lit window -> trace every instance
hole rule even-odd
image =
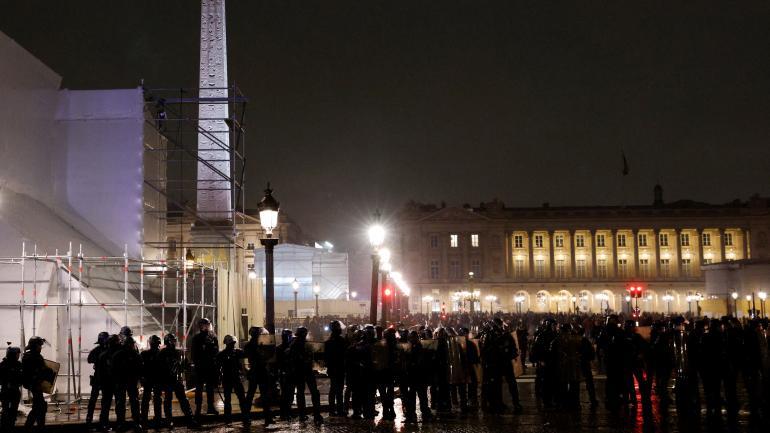
[[[713,259],[708,258],[704,258],[703,260],[703,264],[705,265],[710,264],[713,262]]]
[[[545,261],[541,259],[535,261],[535,277],[539,279],[543,279],[545,276]]]
[[[639,271],[640,277],[644,278],[648,278],[650,275],[649,264],[649,260],[647,259],[640,259],[639,262]]]
[[[534,238],[535,247],[538,248],[542,248],[543,246],[543,236],[541,235],[535,235]]]
[[[628,268],[627,263],[628,265],[627,259],[619,259],[618,262],[618,277],[624,278],[628,276]]]
[[[434,248],[432,249],[438,248],[439,240],[438,236],[436,235],[430,235],[430,248]]]
[[[555,246],[560,248],[564,246],[564,236],[562,235],[555,235],[554,242],[555,240]]]
[[[450,237],[450,247],[455,248],[459,247],[458,246],[458,235],[456,234],[451,234]]]
[[[563,260],[556,260],[555,263],[555,270],[556,278],[562,279],[566,279],[566,274],[565,261]]]
[[[701,237],[702,245],[705,246],[711,246],[711,234],[709,233],[702,233]]]
[[[578,259],[575,261],[576,269],[576,277],[579,278],[586,278],[586,261],[583,259]]]
[[[685,277],[690,277],[691,275],[691,259],[682,259],[681,264],[682,262],[682,275]]]
[[[607,263],[606,259],[598,259],[597,262],[597,277],[600,278],[607,278],[608,276],[608,272]]]
[[[624,234],[618,234],[617,237],[617,245],[620,247],[626,247],[626,235]]]
[[[475,247],[479,247],[479,235],[477,234],[471,234],[471,246],[475,248]]]
[[[604,247],[605,245],[605,235],[603,234],[597,234],[596,237],[596,243],[597,247]]]
[[[521,235],[514,235],[514,248],[520,249],[523,248],[523,236]]]
[[[647,235],[642,233],[641,233],[639,234],[638,235],[638,242],[639,246],[644,247],[648,246],[647,245]]]
[[[584,247],[585,245],[585,240],[584,235],[580,234],[579,234],[575,236],[575,239],[576,247]]]
[[[516,259],[514,262],[514,277],[518,279],[520,279],[524,278],[525,272],[524,260],[522,259]]]
[[[438,279],[439,277],[439,264],[437,260],[432,260],[430,263],[430,275],[431,279]]]
[[[726,233],[728,232],[724,233],[724,242],[725,246],[733,246],[733,237],[732,233]]]
[[[659,246],[668,246],[668,234],[664,233],[660,233],[659,236]]]
[[[670,259],[661,259],[660,262],[660,276],[664,278],[668,278],[670,275]]]
[[[687,233],[681,233],[680,236],[680,245],[683,246],[690,246],[690,241],[689,234]]]

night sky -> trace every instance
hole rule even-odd
[[[353,289],[366,292],[364,227],[376,207],[390,215],[407,200],[475,204],[497,197],[510,206],[651,203],[653,185],[658,181],[664,186],[666,201],[684,198],[720,203],[758,193],[770,196],[770,2],[645,1],[394,1],[232,0],[228,2],[229,75],[251,101],[247,110],[248,195],[253,204],[261,197],[262,185],[269,179],[282,206],[308,232],[351,252]],[[72,89],[136,87],[143,77],[146,87],[197,87],[199,1],[64,1],[0,0],[0,29],[64,77],[63,86]],[[623,181],[621,152],[625,152],[631,172]]]

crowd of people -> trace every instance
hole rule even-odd
[[[395,420],[395,400],[401,398],[405,423],[425,422],[481,410],[490,415],[522,412],[515,370],[533,368],[538,409],[581,410],[580,387],[585,386],[591,411],[600,406],[594,382],[594,370],[605,374],[604,406],[615,413],[641,405],[643,413],[651,413],[654,400],[664,408],[673,403],[681,417],[700,416],[703,399],[708,419],[721,420],[724,409],[728,423],[736,423],[739,410],[744,404],[755,422],[770,419],[770,360],[767,319],[739,320],[730,316],[717,319],[654,315],[626,321],[622,315],[577,315],[464,313],[447,315],[410,315],[387,327],[312,318],[294,329],[281,329],[276,341],[262,328],[252,326],[241,349],[236,339],[228,334],[222,341],[222,349],[208,319],[201,319],[187,352],[178,347],[176,335],[150,336],[148,349],[139,352],[130,329],[125,327],[115,336],[102,331],[87,360],[94,365],[86,422],[92,429],[110,430],[110,412],[114,401],[117,425],[137,429],[172,426],[172,399],[176,398],[189,426],[199,425],[205,390],[207,414],[216,414],[215,395],[221,388],[226,422],[232,421],[232,394],[236,396],[243,422],[249,425],[257,391],[266,426],[276,422],[272,411],[277,407],[280,420],[307,420],[305,392],[310,392],[313,422],[323,424],[320,394],[316,380],[320,369],[330,380],[328,416],[372,420],[380,413],[385,420]],[[22,354],[19,348],[9,347],[0,366],[1,430],[5,431],[14,427],[23,386],[31,393],[32,408],[24,426],[44,426],[46,409],[44,383],[52,380],[53,372],[47,367],[40,352],[46,340],[33,336]],[[194,412],[184,392],[194,387]],[[97,423],[93,422],[99,398],[102,403]],[[131,411],[131,422],[126,422],[127,409]],[[505,404],[504,393],[509,395],[510,406]],[[295,398],[297,411],[291,411]],[[151,401],[153,420],[149,421]]]

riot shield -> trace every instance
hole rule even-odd
[[[325,368],[325,359],[324,355],[325,351],[324,343],[320,342],[305,342],[305,349],[309,356],[313,361],[313,370],[319,371]]]
[[[257,337],[259,355],[264,359],[266,364],[275,364],[276,360],[277,351],[276,350],[276,342],[275,335],[264,334]]]
[[[57,362],[45,359],[44,362],[46,367],[50,369],[48,377],[45,377],[40,384],[40,388],[42,392],[48,394],[52,394],[55,388],[56,382],[60,368],[60,364]]]
[[[383,371],[388,368],[389,362],[389,356],[388,349],[384,340],[380,340],[372,345],[372,359],[373,369],[375,372],[379,372]]]

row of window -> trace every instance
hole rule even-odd
[[[513,240],[514,248],[519,249],[524,248],[524,235],[514,235]],[[627,235],[621,233],[616,235],[617,243],[617,247],[627,247]],[[533,239],[535,248],[543,248],[544,244],[544,236],[540,234],[536,234]],[[669,237],[667,233],[660,233],[658,237],[659,246],[669,246]],[[575,247],[585,247],[585,235],[581,234],[575,234]],[[681,246],[690,246],[690,235],[682,232],[679,236]],[[701,242],[703,246],[711,246],[711,233],[701,233]],[[597,247],[606,247],[605,234],[596,234],[595,238]],[[641,232],[638,236],[638,246],[643,247],[648,246],[647,234]],[[554,239],[555,247],[560,248],[564,246],[564,235],[560,234],[555,234]],[[733,237],[732,233],[723,233],[724,246],[733,246]]]
[[[459,279],[464,278],[460,261],[456,260],[450,260],[449,265],[449,278],[454,279]],[[435,280],[440,278],[440,269],[438,260],[431,260],[429,266],[430,278]],[[470,272],[473,272],[474,278],[481,278],[481,261],[477,259],[471,259]]]
[[[575,278],[587,278],[588,274],[587,269],[587,264],[585,259],[577,259],[575,262]],[[564,260],[556,260],[554,264],[554,276],[558,279],[563,279],[567,278],[567,267]],[[597,259],[596,266],[596,276],[599,278],[608,278],[609,274],[608,269],[608,264],[606,259]],[[522,279],[526,276],[525,260],[521,259],[514,260],[513,270],[515,278]],[[540,259],[534,261],[534,277],[540,279],[545,278],[546,265],[544,260]],[[617,277],[622,278],[630,276],[627,259],[618,259],[617,264]],[[639,276],[644,278],[651,277],[649,259],[639,259]],[[671,272],[670,259],[660,259],[660,276],[665,278],[672,276]],[[688,277],[692,276],[692,264],[691,259],[681,259],[682,277]],[[710,259],[704,259],[704,264],[712,263]]]
[[[459,247],[459,234],[450,234],[450,247],[455,248]],[[430,247],[434,249],[439,247],[439,235],[430,235]],[[471,247],[475,248],[479,247],[479,234],[470,234]]]

